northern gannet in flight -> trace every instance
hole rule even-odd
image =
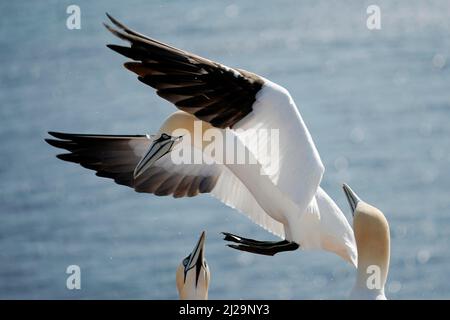
[[[356,282],[350,295],[351,299],[369,299],[386,300],[384,289],[387,278],[389,268],[390,252],[390,236],[389,225],[383,213],[378,209],[361,200],[356,194],[348,185],[344,184],[343,189],[349,202],[353,217],[353,227],[356,240],[358,256],[357,275]]]
[[[206,232],[203,231],[193,251],[185,258],[182,261],[178,267],[176,273],[176,284],[180,300],[208,300],[208,291],[210,280],[210,270],[205,258],[205,246]]]
[[[279,241],[258,241],[227,234],[225,239],[238,242],[233,248],[261,254],[272,255],[278,252],[301,249],[322,249],[333,252],[356,266],[357,256],[353,231],[343,213],[329,196],[320,187],[324,167],[310,134],[292,98],[286,89],[260,76],[241,69],[231,68],[144,36],[126,27],[108,15],[118,30],[104,24],[114,35],[129,42],[130,46],[107,45],[109,48],[133,60],[124,64],[126,68],[137,74],[140,81],[156,89],[159,96],[171,102],[180,110],[169,117],[155,136],[140,135],[136,136],[91,135],[48,132],[56,138],[46,140],[50,145],[68,150],[68,154],[57,155],[60,159],[77,163],[89,169],[97,171],[96,175],[114,179],[116,183],[129,186],[137,191],[177,197],[194,196],[200,193],[210,193],[226,204],[242,212],[260,226],[285,240]],[[200,120],[204,127],[216,128],[233,135],[257,164],[176,164],[171,161],[170,152],[181,140],[172,132],[183,127],[191,133],[195,122]],[[274,159],[267,155],[267,150],[258,146],[270,144],[253,133],[258,130],[279,130],[278,156]],[[201,150],[208,142],[202,141]]]

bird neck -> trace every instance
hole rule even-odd
[[[388,274],[390,255],[390,243],[389,226],[387,221],[382,212],[362,201],[358,205],[355,212],[353,222],[354,231],[358,254],[358,262],[357,277],[354,291],[361,295],[361,299],[370,298],[375,298],[379,296],[384,296],[384,288]]]
[[[179,299],[182,300],[208,300],[208,290],[196,290],[189,289],[185,290],[182,290],[179,294]]]
[[[385,283],[387,278],[389,261],[385,256],[381,256],[376,252],[375,248],[368,248],[363,246],[357,242],[358,252],[358,264],[356,282],[351,295],[351,298],[356,299],[374,299],[378,300],[382,299],[386,299],[384,292]]]

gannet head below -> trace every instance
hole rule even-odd
[[[356,283],[350,298],[359,299],[386,299],[384,292],[384,288],[388,274],[390,257],[390,236],[389,225],[383,213],[375,207],[368,204],[360,199],[352,189],[348,185],[344,184],[343,189],[351,208],[353,219],[353,226],[358,254],[358,274]]]
[[[176,274],[176,283],[180,299],[185,300],[204,300],[208,299],[208,291],[210,279],[210,273],[208,265],[204,257],[206,233],[207,232],[203,231],[194,249],[187,257],[183,259],[180,265],[178,266]]]

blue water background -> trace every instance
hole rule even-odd
[[[106,43],[120,43],[101,26],[107,11],[133,28],[158,39],[229,65],[251,70],[288,88],[298,105],[318,148],[326,168],[322,186],[351,218],[340,184],[346,181],[366,200],[384,211],[391,225],[392,255],[386,295],[394,299],[419,298],[450,298],[450,1],[375,1],[381,8],[382,30],[371,31],[366,28],[366,7],[374,1],[264,1],[244,2],[179,1],[1,1],[0,6],[0,208],[0,298],[99,299],[135,298],[140,299],[176,299],[175,270],[182,258],[188,254],[203,228],[208,232],[207,257],[212,273],[210,299],[309,299],[345,298],[354,283],[355,270],[335,255],[323,252],[297,252],[264,257],[237,252],[225,247],[219,232],[228,231],[259,239],[276,239],[246,218],[207,195],[188,199],[163,198],[142,194],[97,177],[91,171],[55,158],[58,151],[43,142],[48,130],[93,133],[128,134],[152,133],[175,108],[157,96],[120,65],[126,60],[105,47]],[[81,7],[82,30],[67,30],[66,25],[66,7],[73,2]],[[66,290],[66,266],[78,264],[82,271],[82,290]]]

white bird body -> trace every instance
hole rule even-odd
[[[257,94],[252,113],[236,124],[233,128],[245,130],[237,134],[264,167],[272,181],[283,194],[294,202],[302,212],[310,203],[318,189],[324,172],[324,167],[311,136],[292,97],[286,89],[266,79],[261,77],[264,81],[263,87]],[[251,133],[258,129],[279,130],[279,156],[268,159],[266,150],[263,148],[271,145],[266,141],[256,141],[261,138]],[[275,172],[271,172],[273,167],[278,168]]]
[[[96,170],[98,176],[112,178],[118,183],[132,187],[137,191],[177,197],[194,196],[200,193],[210,193],[224,203],[242,212],[257,224],[286,240],[277,243],[243,238],[228,234],[232,240],[241,244],[229,246],[242,250],[254,248],[254,253],[269,254],[296,249],[299,245],[303,249],[324,249],[335,253],[356,266],[357,260],[356,247],[353,231],[344,215],[334,202],[320,187],[324,167],[311,136],[292,98],[286,89],[262,77],[244,70],[231,68],[152,39],[130,29],[109,16],[118,30],[105,25],[115,36],[130,43],[130,47],[114,45],[107,45],[113,50],[131,59],[124,67],[138,75],[140,81],[156,89],[158,95],[174,104],[180,111],[173,114],[164,122],[155,138],[143,135],[137,136],[111,136],[49,133],[62,140],[46,139],[51,145],[68,150],[72,153],[57,156],[61,159],[78,163],[87,168]],[[235,138],[240,147],[249,154],[250,160],[243,164],[214,161],[210,163],[192,164],[180,164],[171,161],[172,147],[182,145],[191,147],[194,154],[199,152],[204,155],[209,143],[203,140],[200,145],[184,137],[182,142],[178,141],[176,130],[182,129],[193,135],[196,121],[201,121],[203,129],[214,128]],[[279,135],[277,156],[269,155],[268,149],[271,144],[268,137],[255,134],[255,130],[269,132],[276,131]]]
[[[168,170],[172,168],[187,175],[195,169],[198,175],[203,171],[220,170],[218,181],[210,193],[226,204],[244,213],[255,222],[275,234],[287,240],[296,242],[304,249],[322,249],[333,252],[356,266],[356,249],[352,230],[345,217],[341,211],[329,196],[319,186],[306,207],[302,208],[284,193],[279,186],[274,184],[268,175],[261,174],[262,170],[260,162],[249,159],[246,164],[225,163],[214,166],[205,164],[201,169],[192,164],[176,165],[171,164],[170,153],[155,161],[153,165],[162,166]],[[161,127],[158,134],[165,133],[171,135],[180,135],[180,129],[186,130],[190,136],[194,136],[194,122],[199,120],[186,112],[178,111],[169,116]],[[202,146],[195,145],[192,139],[185,139],[172,151],[176,153],[177,147],[187,149],[186,144],[203,152],[212,142],[202,140]],[[203,132],[212,128],[206,123],[202,123]],[[235,140],[241,150],[247,146],[239,146],[241,139]],[[307,202],[301,198],[297,197],[302,202]],[[248,156],[253,157],[252,152]]]

